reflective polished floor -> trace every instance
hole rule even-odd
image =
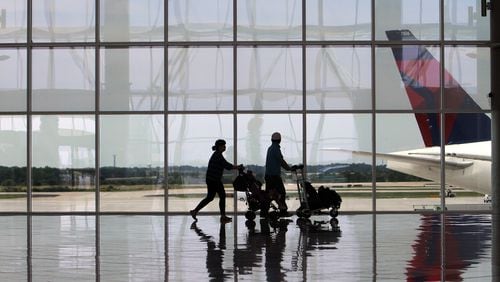
[[[0,216],[0,281],[236,281],[240,280],[265,281],[491,281],[491,215],[446,215],[386,214],[382,215],[340,215],[338,226],[332,226],[325,217],[317,217],[307,221],[293,217],[273,222],[257,218],[253,223],[247,222],[243,216],[235,217],[233,223],[220,224],[217,216],[201,215],[196,223],[188,216],[101,216],[97,233],[95,216],[32,216],[30,226],[26,216]],[[32,234],[29,240],[28,231]]]

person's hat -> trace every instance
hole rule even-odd
[[[212,150],[214,150],[215,151],[219,146],[227,144],[226,143],[226,141],[222,139],[218,139],[217,141],[216,139],[214,146],[212,146]]]
[[[278,132],[274,132],[271,137],[271,140],[274,141],[280,141],[281,139],[281,134]]]

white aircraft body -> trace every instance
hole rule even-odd
[[[491,141],[478,142],[452,145],[445,146],[445,180],[446,184],[464,188],[484,194],[491,194]],[[440,184],[441,178],[440,146],[431,147],[388,153],[377,153],[376,158],[385,160],[388,168],[403,173],[434,181]],[[347,151],[360,156],[371,157],[371,152],[337,149],[324,149],[335,151]]]
[[[447,145],[444,150],[445,154],[444,162],[445,164],[445,182],[449,185],[461,187],[484,194],[491,194],[491,141],[478,142],[452,145]],[[441,182],[440,151],[440,147],[430,147],[426,148],[397,152],[389,154],[376,154],[387,161],[387,167],[394,170],[423,178],[432,180],[436,182]]]

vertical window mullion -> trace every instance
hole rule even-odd
[[[444,94],[444,79],[445,67],[444,44],[444,0],[440,0],[439,23],[439,28],[440,32],[439,37],[440,67],[439,79],[440,93],[440,105],[439,109],[440,125],[440,180],[440,195],[441,217],[440,238],[441,252],[440,256],[441,262],[441,281],[445,281],[446,275],[446,269],[447,269],[445,253],[446,248],[445,235],[446,230],[445,226],[446,216],[445,187],[446,183],[445,162],[445,147],[446,143],[445,136],[445,129],[446,131],[444,104],[445,99]]]
[[[371,118],[372,116],[371,123],[371,144],[372,151],[371,166],[371,176],[372,210],[372,273],[377,273],[377,248],[376,215],[376,152],[377,154],[376,145],[376,100],[375,91],[376,87],[375,72],[375,32],[376,28],[375,17],[375,0],[371,0],[371,38],[370,42],[371,56],[370,61],[371,59]]]
[[[168,12],[169,0],[164,1],[164,32],[163,45],[164,67],[163,66],[164,74],[164,84],[163,101],[164,139],[163,149],[164,149],[163,177],[164,205],[164,243],[165,281],[168,281],[169,265],[169,223],[169,217],[168,213],[169,207],[168,203],[169,199],[168,190],[168,153],[168,140],[169,136],[168,131],[168,83],[168,34],[168,25],[169,17]]]
[[[27,40],[26,44],[27,64],[27,86],[26,84],[27,92],[27,100],[26,98],[27,108],[26,118],[27,126],[26,134],[27,140],[27,158],[26,169],[27,174],[26,179],[27,183],[27,258],[27,280],[31,282],[32,280],[32,203],[32,150],[32,107],[31,103],[32,91],[32,49],[33,45],[32,40],[32,4],[32,0],[27,0]]]

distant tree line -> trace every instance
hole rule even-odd
[[[3,186],[26,185],[27,177],[27,171],[26,167],[18,167],[16,166],[12,167],[0,166],[0,185]]]
[[[100,181],[101,185],[147,185],[163,183],[164,179],[163,174],[163,168],[159,167],[102,167],[100,170]],[[371,165],[360,163],[346,164],[314,165],[307,167],[308,175],[308,179],[312,181],[325,182],[370,182],[372,175]],[[79,169],[61,169],[50,167],[33,167],[32,172],[33,186],[70,186],[74,185],[75,179],[75,174],[80,177],[85,176],[89,178],[95,178],[95,169],[91,168]],[[174,167],[169,167],[167,183],[171,185],[190,184],[203,184],[207,167],[183,166],[176,166]],[[22,186],[26,186],[27,172],[26,167],[13,167],[0,166],[0,184],[5,192],[6,187]],[[380,182],[421,181],[424,179],[390,170],[384,165],[380,165],[376,167],[376,180]],[[245,168],[253,171],[259,180],[263,181],[265,169],[263,166],[250,165]],[[229,173],[224,176],[224,183],[231,183],[233,178],[233,174]]]

